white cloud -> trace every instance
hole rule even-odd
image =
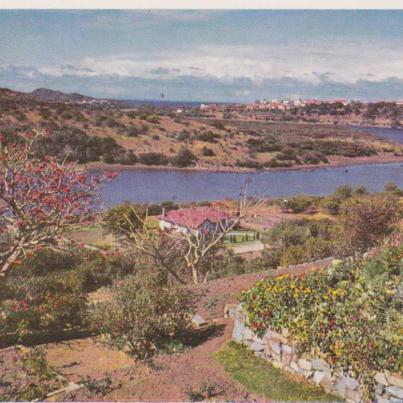
[[[136,55],[119,55],[103,57],[89,57],[61,66],[50,66],[38,68],[41,73],[57,77],[68,75],[89,77],[106,76],[173,79],[183,76],[194,76],[200,78],[211,78],[228,81],[240,78],[246,78],[258,83],[268,79],[291,78],[317,83],[326,79],[343,83],[354,83],[360,80],[379,81],[392,77],[403,79],[403,47],[390,48],[371,43],[326,43],[320,42],[303,45],[253,46],[205,46],[197,48],[190,52],[165,52],[158,56]]]

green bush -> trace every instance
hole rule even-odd
[[[82,259],[79,254],[62,250],[58,251],[48,248],[40,250],[33,254],[28,256],[20,265],[15,267],[13,274],[16,277],[21,277],[44,276],[51,273],[64,271],[72,269],[80,263]]]
[[[107,257],[97,254],[91,259],[84,259],[78,266],[74,268],[74,272],[80,280],[81,286],[81,290],[85,292],[90,292],[104,286],[108,286],[112,284],[114,280],[123,278],[134,273],[135,267],[134,259],[129,256],[123,256]]]
[[[18,332],[22,334],[26,332],[37,331],[53,331],[62,330],[73,327],[84,327],[85,323],[87,293],[100,287],[112,284],[113,280],[122,278],[134,272],[135,266],[133,257],[124,255],[102,255],[96,252],[81,251],[77,253],[57,252],[46,249],[37,252],[26,260],[3,281],[0,286],[0,332]]]
[[[156,152],[150,152],[148,153],[144,153],[140,154],[138,158],[140,163],[147,165],[168,165],[169,161],[167,157],[163,154]]]
[[[139,228],[144,224],[142,222],[146,217],[147,210],[145,205],[137,204],[127,202],[109,209],[103,216],[102,225],[106,231],[115,235],[123,235],[127,236],[131,230],[135,230]]]
[[[388,246],[372,252],[371,256],[345,260],[333,265],[326,270],[295,278],[284,276],[259,282],[250,290],[242,294],[241,300],[247,313],[249,326],[261,335],[268,329],[279,331],[287,329],[296,343],[300,352],[321,352],[326,360],[333,366],[349,370],[351,375],[357,378],[367,386],[366,391],[369,398],[374,384],[373,376],[377,371],[388,370],[394,372],[402,372],[403,366],[400,351],[403,340],[399,325],[403,319],[402,306],[399,290],[403,268],[403,245],[398,246]]]
[[[278,251],[280,258],[280,264],[283,266],[293,265],[315,260],[330,256],[335,252],[337,243],[336,238],[337,226],[331,221],[327,219],[321,220],[295,219],[297,220],[289,220],[275,225],[267,234],[268,241],[279,247]]]
[[[276,251],[264,251],[260,257],[252,259],[248,259],[241,256],[233,254],[230,250],[215,257],[208,279],[211,280],[231,276],[276,269],[280,262],[280,254]]]
[[[205,156],[209,157],[211,156],[215,156],[215,154],[213,150],[207,147],[203,147],[202,150],[202,155]]]
[[[180,167],[186,167],[194,165],[197,160],[197,158],[193,153],[192,151],[187,148],[182,148],[172,159],[172,165]]]
[[[148,213],[149,216],[154,216],[162,214],[164,210],[166,212],[165,213],[170,211],[179,209],[179,205],[172,201],[167,200],[169,201],[165,201],[160,204],[155,204],[147,205]]]
[[[293,197],[286,200],[281,201],[281,208],[288,211],[289,209],[293,213],[302,213],[311,208],[316,208],[318,199],[317,197],[301,194]]]
[[[207,131],[209,132],[200,132],[196,134],[195,134],[194,138],[197,140],[205,142],[213,143],[217,143],[218,141],[221,137],[220,135],[211,131]]]
[[[45,276],[28,278],[21,282],[16,282],[10,287],[13,297],[12,299],[3,300],[0,304],[0,333],[16,332],[22,335],[28,332],[36,330],[49,330],[53,331],[65,329],[71,327],[81,327],[84,322],[87,298],[82,289],[81,279],[73,272],[67,272],[62,274],[56,273]]]
[[[325,198],[321,200],[320,205],[320,206],[324,211],[325,212],[331,215],[338,215],[340,211],[341,204],[341,200],[331,196]]]
[[[239,161],[239,159],[236,163],[236,166],[244,168],[247,168],[259,170],[263,169],[263,165],[259,162],[254,160],[247,159],[249,160]]]
[[[94,330],[109,337],[111,344],[119,349],[123,349],[133,356],[142,359],[147,359],[174,340],[183,337],[190,323],[190,315],[193,310],[190,294],[183,289],[167,285],[165,274],[153,272],[129,278],[114,287],[112,302],[105,303],[96,305],[90,315],[90,321]]]
[[[69,129],[54,131],[51,136],[40,138],[35,145],[34,150],[39,157],[43,157],[47,155],[54,155],[83,163],[91,161],[98,161],[104,158],[106,162],[114,162],[114,159],[125,151],[123,147],[119,145],[113,138],[109,137],[104,138],[93,136],[88,136],[83,130],[76,129]]]

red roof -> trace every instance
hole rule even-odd
[[[171,223],[175,225],[194,229],[199,228],[207,219],[213,223],[217,223],[223,220],[228,219],[231,217],[227,212],[210,207],[191,207],[191,208],[172,210],[165,214],[165,216],[158,217],[163,220]]]

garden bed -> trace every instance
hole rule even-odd
[[[296,277],[284,276],[259,282],[241,297],[242,304],[230,312],[235,322],[233,338],[245,344],[257,354],[273,362],[276,366],[311,379],[325,388],[327,392],[336,394],[354,403],[362,400],[395,401],[403,396],[403,379],[401,375],[402,363],[400,359],[401,334],[398,325],[402,319],[399,288],[403,257],[403,246],[389,246],[374,251],[369,256],[337,262],[326,270]]]

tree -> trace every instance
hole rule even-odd
[[[4,276],[12,266],[28,253],[48,246],[53,247],[61,244],[65,240],[64,233],[71,225],[83,223],[91,219],[94,209],[94,192],[96,185],[105,178],[95,177],[91,180],[85,175],[77,171],[75,164],[66,162],[55,157],[47,156],[39,158],[34,155],[34,143],[48,133],[33,131],[21,136],[18,143],[4,145],[0,136],[0,276]],[[115,174],[109,174],[110,179]]]
[[[180,167],[185,167],[193,165],[197,159],[197,158],[193,153],[192,151],[187,148],[181,148],[183,149],[179,150],[175,157],[173,157],[172,161],[173,165]]]
[[[333,194],[333,198],[334,197],[337,199],[342,199],[342,200],[350,198],[353,194],[353,190],[351,186],[347,185],[343,185],[338,187],[337,187]]]
[[[383,239],[392,232],[399,220],[401,215],[398,198],[389,195],[378,195],[374,196],[366,196],[349,199],[342,205],[341,220],[343,227],[343,233],[347,242],[354,248],[363,251],[378,244]]]
[[[389,182],[385,184],[384,188],[385,192],[396,192],[398,189],[398,187],[396,183],[392,182]]]
[[[119,236],[122,232],[126,232],[131,230],[134,228],[138,228],[143,225],[143,221],[146,215],[147,211],[145,206],[138,204],[133,204],[126,202],[122,204],[114,207],[110,209],[104,214],[102,222],[104,229],[111,234]]]

